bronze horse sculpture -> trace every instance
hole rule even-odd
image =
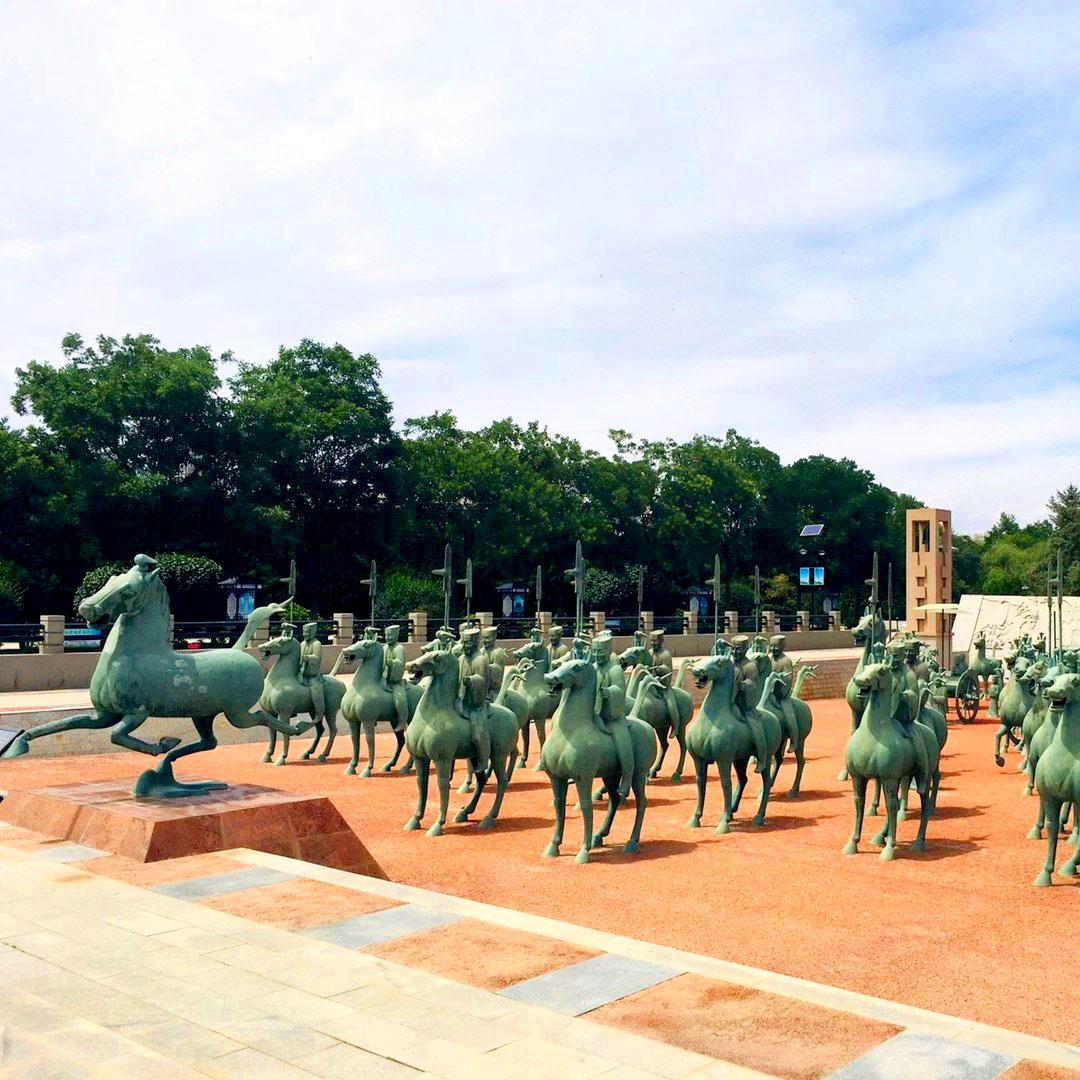
[[[227,787],[221,782],[182,783],[174,778],[173,763],[182,757],[216,748],[213,723],[221,712],[235,728],[267,727],[295,737],[312,725],[292,726],[256,707],[263,690],[264,674],[258,659],[244,651],[257,629],[285,608],[277,603],[258,608],[249,617],[242,633],[232,648],[174,652],[171,639],[169,599],[155,560],[140,553],[129,570],[111,577],[106,584],[79,605],[79,612],[92,626],[112,625],[91,681],[90,696],[95,711],[44,724],[15,739],[5,756],[14,757],[28,752],[30,740],[68,730],[112,728],[110,739],[116,745],[162,759],[156,768],[141,773],[134,786],[134,796],[179,797],[197,795]],[[132,734],[150,717],[190,717],[199,739],[184,746],[179,738],[167,737],[150,744]]]

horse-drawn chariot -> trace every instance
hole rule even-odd
[[[967,659],[958,656],[951,670],[937,670],[932,675],[929,683],[932,702],[948,717],[950,701],[957,717],[962,723],[972,723],[976,719],[983,695],[983,690],[978,673],[967,665]]]

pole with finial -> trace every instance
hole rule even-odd
[[[368,586],[370,601],[370,621],[369,625],[375,626],[375,619],[377,588],[377,567],[376,562],[373,558],[370,562],[368,578],[362,579],[360,584]]]
[[[450,543],[446,543],[444,550],[444,562],[442,567],[432,571],[434,575],[442,579],[444,609],[443,626],[449,630],[451,596],[453,583],[452,572],[452,551]]]
[[[564,572],[567,579],[572,581],[575,592],[576,607],[575,622],[575,636],[580,637],[582,632],[583,620],[584,588],[584,577],[585,567],[581,543],[579,539],[576,543],[574,566]]]
[[[722,596],[721,563],[720,558],[718,554],[714,556],[713,577],[706,581],[706,585],[711,586],[714,611],[714,642],[719,639],[720,634],[719,625],[719,613]]]
[[[472,607],[473,589],[473,569],[471,558],[467,558],[465,576],[461,579],[457,579],[457,583],[464,587],[465,601],[466,617],[471,619],[473,615]]]
[[[536,569],[535,582],[536,616],[536,626],[540,628],[540,617],[542,598],[542,583],[543,579],[542,566],[538,564]]]

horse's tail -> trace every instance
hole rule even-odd
[[[514,666],[505,668],[499,691],[494,703],[502,705],[508,688],[511,681],[519,674]]]
[[[686,671],[693,666],[693,659],[688,657],[683,659],[680,665],[677,673],[673,679],[671,685],[673,689],[681,689],[685,676]]]
[[[288,599],[284,604],[272,604],[257,608],[248,617],[244,629],[232,647],[233,649],[242,650],[246,648],[257,631],[275,615],[279,614],[285,610],[285,605],[289,603]]]

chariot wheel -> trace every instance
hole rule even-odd
[[[980,702],[981,694],[978,676],[971,670],[967,670],[958,678],[955,695],[955,707],[958,718],[964,723],[972,723],[976,719]]]

